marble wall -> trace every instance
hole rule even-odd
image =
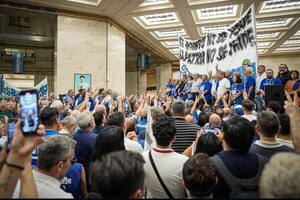
[[[104,22],[94,20],[84,19],[66,16],[57,16],[57,30],[56,53],[56,63],[54,75],[55,79],[54,81],[55,91],[56,95],[66,93],[67,89],[74,88],[74,73],[92,74],[92,89],[96,89],[96,87],[110,88],[122,94],[125,94],[125,34]]]

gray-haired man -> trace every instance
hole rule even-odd
[[[60,188],[61,183],[59,180],[63,178],[66,174],[71,164],[72,159],[75,145],[75,141],[68,137],[61,135],[56,135],[47,137],[44,143],[38,146],[38,152],[39,150],[38,159],[38,163],[37,170],[33,171],[33,173],[37,189],[38,198],[73,198],[72,194],[66,192]],[[19,198],[20,190],[20,181],[16,187],[13,198]]]

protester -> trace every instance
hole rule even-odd
[[[244,115],[243,113],[242,117],[244,118],[250,121],[250,122],[257,119],[256,115],[253,114],[254,107],[254,103],[251,101],[247,99],[245,99],[244,101],[243,99],[242,106]]]
[[[145,179],[145,183],[147,190],[147,198],[185,198],[186,196],[185,191],[182,185],[182,169],[183,165],[188,159],[187,157],[181,154],[175,152],[171,147],[175,139],[176,131],[176,127],[173,118],[168,116],[165,115],[158,117],[152,126],[153,132],[157,145],[152,150],[142,153],[145,160],[145,164],[144,167],[146,175]]]
[[[289,147],[278,141],[277,140],[275,135],[279,133],[280,127],[280,122],[278,117],[274,112],[270,111],[263,111],[263,112],[257,114],[257,123],[256,130],[260,138],[260,139],[251,145],[250,151],[258,154],[265,157],[265,158],[269,159],[275,154],[279,152],[291,152],[294,150],[293,149]]]
[[[120,127],[116,126],[108,126],[103,129],[103,130],[101,134],[97,136],[96,142],[93,148],[92,157],[92,161],[97,161],[95,160],[100,159],[107,154],[112,152],[125,150],[124,141],[124,135],[123,131]]]
[[[34,180],[36,184],[37,192],[37,198],[73,198],[72,194],[67,193],[60,188],[61,184],[59,180],[63,178],[66,174],[68,170],[71,165],[75,143],[71,138],[65,136],[57,135],[47,137],[43,144],[39,145],[38,150],[38,161],[37,170],[33,172]],[[14,198],[19,197],[21,189],[19,183],[16,187],[14,194]]]
[[[63,102],[71,108],[74,108],[75,98],[75,93],[73,89],[69,89],[67,95],[64,97]]]
[[[288,153],[279,153],[274,155],[264,169],[260,181],[260,198],[275,198],[290,199],[299,198],[300,194],[300,189],[299,185],[300,179],[299,172],[300,174],[300,157],[298,154]]]
[[[90,192],[98,194],[93,196],[93,200],[95,197],[102,198],[123,198],[130,199],[128,198],[137,199],[142,198],[144,194],[144,185],[145,173],[143,168],[144,160],[140,154],[128,151],[121,151],[117,152],[110,153],[95,162],[91,166],[91,171],[90,175],[92,188]]]
[[[272,77],[274,76],[274,73],[272,69],[267,69],[266,72],[266,78],[262,80],[260,86],[259,85],[260,90],[259,90],[261,95],[264,97],[265,97],[265,89],[266,91],[265,87],[268,86],[275,85],[273,86],[278,86],[282,85],[282,83],[280,79]]]
[[[97,136],[98,135],[93,132],[94,128],[94,121],[93,117],[91,113],[87,111],[83,111],[83,112],[79,114],[78,121],[79,130],[74,133],[73,136],[77,143],[76,145],[75,152],[75,157],[77,158],[78,162],[82,164],[84,167],[86,174],[86,180],[89,180],[89,167],[91,160],[92,149],[93,149]],[[89,181],[88,183],[87,181],[88,185],[89,187]]]
[[[258,188],[260,175],[264,165],[268,161],[261,156],[249,152],[250,147],[255,133],[253,125],[247,120],[241,117],[232,117],[231,119],[226,121],[223,126],[224,138],[224,142],[223,144],[224,150],[218,153],[214,156],[210,158],[213,163],[217,173],[218,181],[214,189],[213,196],[215,198],[258,198]],[[242,188],[249,188],[249,190],[245,190]]]
[[[62,122],[62,130],[59,131],[59,134],[64,134],[72,137],[72,135],[74,132],[77,126],[77,121],[74,117],[70,116],[68,116],[64,118]]]
[[[217,98],[215,104],[215,106],[220,105],[221,105],[221,100],[223,96],[228,94],[231,86],[230,85],[230,81],[226,78],[225,77],[225,72],[221,71],[219,71],[219,77],[218,86],[216,90],[217,90]]]
[[[57,109],[58,108],[51,107],[47,107],[43,109],[40,114],[40,119],[41,123],[45,126],[45,136],[56,135],[58,134],[57,130],[58,130],[60,126],[59,113]]]
[[[137,142],[133,140],[128,139],[125,134],[126,132],[126,128],[124,124],[125,122],[124,114],[120,112],[115,112],[110,115],[107,120],[107,125],[110,126],[117,126],[123,129],[124,138],[124,142],[125,148],[126,150],[131,151],[142,153],[143,151],[143,149],[141,145]]]
[[[234,74],[233,77],[233,83],[231,85],[231,91],[230,98],[229,98],[233,105],[241,105],[244,98],[243,99],[243,94],[244,86],[241,79],[240,78],[238,74]],[[230,102],[229,105],[231,104]]]
[[[264,102],[261,94],[260,93],[259,86],[261,85],[262,79],[263,81],[266,77],[266,75],[265,71],[266,67],[263,65],[259,65],[257,69],[257,73],[256,84],[257,87],[256,88],[255,103],[257,107],[258,112],[259,111],[262,111],[264,106]]]
[[[279,114],[283,112],[283,109],[279,102],[275,101],[270,101],[268,105],[266,107],[266,111],[272,111],[277,114]]]
[[[205,98],[206,103],[210,105],[211,105],[211,100],[212,96],[211,92],[212,86],[211,82],[209,82],[208,77],[205,73],[202,77],[202,81],[203,81],[200,86],[200,96],[204,97],[204,99],[202,99],[203,103]]]
[[[212,163],[209,159],[207,155],[203,154],[197,154],[192,157],[184,164],[183,171],[183,184],[187,191],[188,197],[189,198],[197,198],[201,199],[206,198],[212,198],[212,194],[214,186],[217,182],[218,181],[215,172],[215,170]]]
[[[289,70],[286,64],[280,64],[278,72],[277,80],[278,78],[285,87],[287,81],[291,79],[291,75]]]
[[[285,112],[284,114],[280,114],[278,115],[280,122],[280,130],[278,134],[277,135],[277,141],[278,141],[291,148],[294,148],[291,136],[290,118],[289,117]]]
[[[293,96],[294,89],[293,91],[293,89],[296,82],[299,78],[299,71],[295,70],[291,70],[290,75],[291,73],[291,79],[286,82],[285,89],[289,94],[289,96],[290,94],[292,98]]]
[[[105,115],[104,111],[96,111],[93,115],[95,123],[95,127],[94,132],[99,135],[103,132],[102,131],[106,125],[106,113]]]
[[[258,86],[256,86],[255,79],[253,76],[253,69],[251,67],[247,67],[246,69],[245,67],[245,72],[244,72],[246,77],[245,88],[247,99],[252,100],[254,100],[255,96],[255,93],[256,87],[260,87]]]
[[[183,101],[179,100],[175,100],[172,105],[172,109],[174,120],[174,121],[177,131],[176,137],[174,143],[172,144],[172,148],[175,152],[180,153],[182,153],[185,149],[191,145],[196,138],[197,131],[199,131],[200,127],[191,123],[185,121],[185,117],[184,113],[185,109],[185,105]]]

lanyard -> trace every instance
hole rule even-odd
[[[269,80],[268,78],[266,81],[268,86],[269,85],[273,85],[274,76],[273,78]]]

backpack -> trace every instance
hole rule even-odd
[[[259,198],[259,181],[261,174],[261,173],[266,162],[266,161],[262,156],[255,154],[257,155],[258,165],[258,171],[255,177],[246,179],[243,178],[243,179],[235,177],[228,169],[223,162],[220,157],[216,155],[210,158],[210,159],[213,163],[215,168],[218,172],[220,175],[228,185],[231,191],[229,198]]]

